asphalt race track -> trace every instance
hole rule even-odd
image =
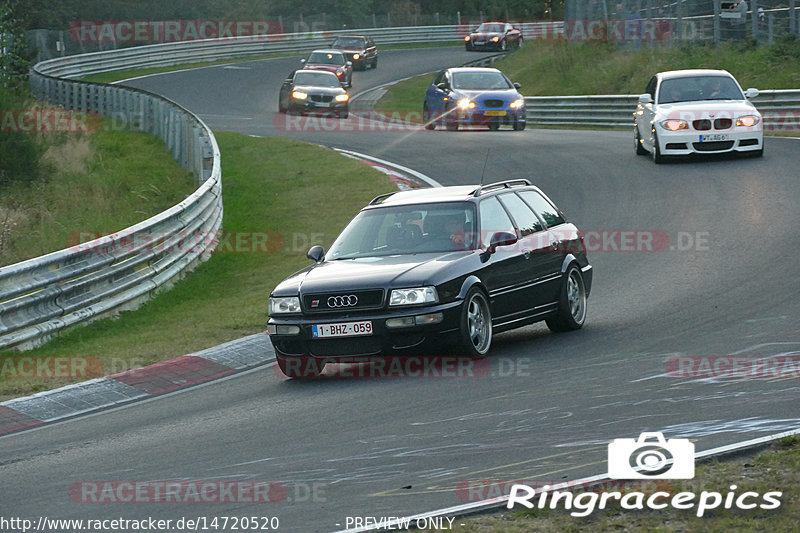
[[[677,356],[763,356],[800,353],[800,301],[798,297],[800,222],[799,140],[768,137],[763,158],[701,158],[656,165],[648,158],[634,155],[632,132],[546,130],[445,132],[373,123],[353,115],[333,131],[317,126],[287,126],[276,118],[279,82],[300,62],[294,58],[241,63],[148,77],[126,83],[171,97],[201,116],[214,129],[264,136],[280,135],[362,152],[413,168],[447,185],[478,182],[488,153],[486,180],[527,177],[538,183],[587,235],[595,274],[586,326],[578,332],[556,335],[541,324],[495,336],[488,376],[458,379],[334,379],[305,382],[278,379],[272,366],[125,408],[0,438],[0,470],[4,482],[0,503],[3,515],[60,518],[278,516],[281,531],[326,532],[344,528],[347,516],[398,516],[450,506],[485,495],[461,490],[469,480],[564,481],[606,472],[606,442],[646,431],[663,431],[667,437],[693,438],[698,451],[799,427],[799,380],[769,376],[764,379],[691,379],[667,374]],[[286,486],[286,498],[270,504],[77,503],[69,489],[82,481],[215,480],[280,482]],[[354,94],[402,77],[464,63],[479,56],[454,47],[382,52],[378,70],[354,73]]]

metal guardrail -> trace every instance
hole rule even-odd
[[[259,56],[274,53],[302,53],[328,46],[337,35],[369,35],[381,44],[390,45],[413,43],[461,42],[472,27],[463,25],[358,29],[289,34],[278,34],[236,37],[156,44],[116,50],[69,56],[48,61],[51,75],[64,78],[82,77],[102,72],[150,67],[172,66],[189,63],[208,62],[223,59]],[[563,22],[538,22],[522,24],[523,38],[531,40],[563,33]]]
[[[526,97],[527,121],[529,125],[540,125],[569,127],[574,126],[598,128],[631,128],[633,123],[632,113],[636,108],[639,95],[599,95],[595,96],[552,96]],[[800,131],[800,90],[764,90],[752,101],[763,115],[765,131]]]
[[[159,136],[179,163],[193,172],[201,184],[195,192],[173,207],[140,223],[107,236],[22,262],[0,268],[0,348],[26,349],[39,345],[66,327],[137,307],[154,291],[165,286],[208,256],[213,249],[222,218],[220,153],[212,132],[198,117],[170,100],[144,91],[108,85],[62,80],[50,74],[61,70],[60,60],[37,64],[30,73],[31,88],[36,97],[75,111],[94,112],[113,117],[139,129]]]

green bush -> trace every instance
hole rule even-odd
[[[0,85],[0,187],[15,182],[29,182],[39,177],[39,161],[44,149],[43,143],[37,134],[29,132],[15,131],[15,128],[9,126],[21,112],[28,108],[30,103],[20,94]]]

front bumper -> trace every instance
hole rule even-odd
[[[756,151],[763,149],[763,131],[756,131],[751,128],[736,128],[725,131],[698,131],[694,130],[673,132],[659,128],[657,131],[660,154],[665,155],[683,155],[713,153],[740,152]],[[727,137],[723,140],[707,140],[708,136],[720,134]]]
[[[347,112],[349,108],[347,101],[342,103],[334,101],[326,103],[322,103],[311,101],[310,99],[304,100],[299,100],[293,99],[289,104],[289,111],[296,112],[325,114],[328,113],[338,113]]]
[[[526,121],[526,111],[524,107],[520,109],[475,109],[466,111],[459,109],[452,113],[453,117],[451,120],[464,125],[487,125],[494,123],[511,125]],[[498,112],[496,111],[506,112],[503,116],[492,115],[491,112]]]
[[[450,303],[413,308],[388,310],[383,309],[365,313],[354,313],[347,315],[333,315],[326,313],[311,316],[307,314],[300,316],[270,317],[268,322],[269,336],[276,353],[283,356],[307,356],[337,360],[345,360],[380,355],[399,353],[412,353],[416,355],[435,355],[435,352],[427,351],[457,334],[460,322],[462,299]],[[373,333],[368,335],[319,339],[312,336],[312,327],[316,325],[363,321],[371,321]],[[442,321],[438,323],[396,328],[387,327],[386,321],[390,319],[436,314],[442,313]],[[278,326],[298,326],[301,333],[292,335],[274,333]]]

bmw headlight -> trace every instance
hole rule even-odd
[[[390,306],[415,305],[427,303],[435,303],[439,301],[437,292],[434,286],[404,289],[393,289],[390,296]]]
[[[678,119],[668,119],[661,122],[660,121],[660,125],[664,128],[670,131],[676,131],[684,129],[688,129],[688,124],[686,121]]]
[[[745,115],[737,118],[736,123],[736,127],[752,127],[758,124],[760,120],[760,117],[753,115]]]
[[[461,98],[463,99],[458,100],[458,107],[463,110],[471,109],[475,107],[475,103],[470,101],[469,98]]]
[[[297,90],[292,92],[292,98],[300,100],[304,100],[308,97],[307,93],[300,91]]]
[[[510,108],[514,109],[522,107],[525,103],[524,99],[518,99],[514,101],[510,104]]]
[[[347,102],[349,99],[349,95],[347,94],[340,94],[335,97],[335,100],[338,102]]]
[[[360,54],[356,53],[353,54],[353,59],[356,60],[358,60],[360,58]]]
[[[269,297],[269,314],[272,315],[294,313],[300,313],[301,311],[300,301],[299,297]]]
[[[499,42],[500,38],[499,36],[495,36],[491,38],[491,41],[496,43]]]

